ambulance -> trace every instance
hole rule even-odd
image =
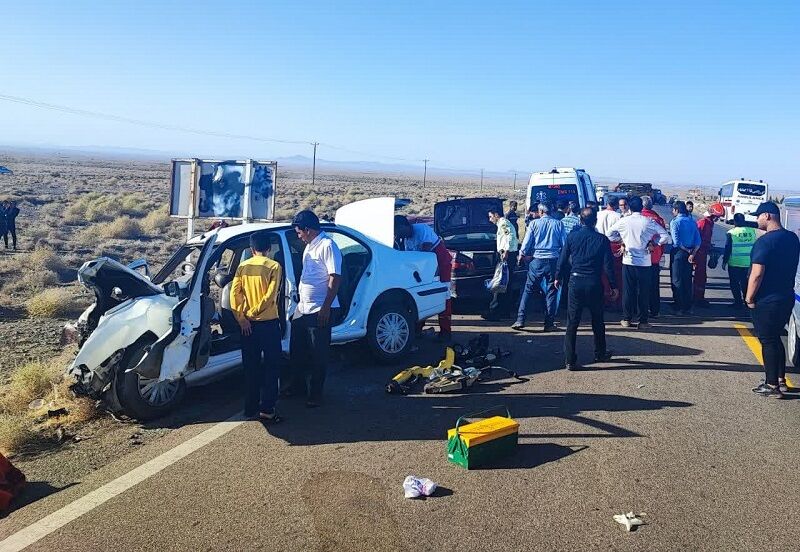
[[[768,184],[760,180],[758,181],[741,179],[725,182],[719,190],[719,202],[725,207],[725,215],[723,220],[729,224],[733,224],[733,218],[735,213],[744,213],[746,221],[755,222],[757,218],[752,215],[761,203],[767,201],[768,195]]]

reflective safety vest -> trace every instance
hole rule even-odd
[[[751,266],[751,252],[757,237],[755,229],[748,227],[737,227],[728,231],[732,241],[732,251],[728,262],[729,266],[736,267],[742,267],[746,268]]]

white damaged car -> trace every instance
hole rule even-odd
[[[214,230],[193,238],[177,249],[165,266],[151,278],[143,261],[126,266],[106,257],[87,262],[79,270],[79,281],[93,292],[97,300],[72,324],[64,329],[80,346],[77,356],[66,372],[75,380],[74,391],[105,400],[112,408],[142,420],[163,415],[180,402],[186,386],[207,384],[238,368],[241,363],[240,330],[230,309],[229,294],[231,282],[239,263],[250,256],[249,239],[253,232],[267,232],[271,246],[269,256],[282,265],[285,277],[279,305],[284,321],[291,319],[297,304],[304,246],[289,223],[250,223]],[[394,198],[374,198],[345,206],[336,213],[336,224],[324,224],[323,229],[342,250],[342,279],[338,296],[342,308],[333,322],[332,343],[339,344],[363,339],[379,362],[400,362],[412,347],[417,322],[444,311],[450,287],[440,282],[435,254],[393,250]],[[282,337],[283,351],[288,354],[290,325],[286,323]]]

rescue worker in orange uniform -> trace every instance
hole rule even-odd
[[[701,245],[694,257],[694,261],[695,267],[694,272],[693,301],[694,305],[703,308],[708,308],[711,304],[704,298],[707,279],[707,268],[708,256],[711,250],[714,223],[724,216],[724,207],[719,203],[714,203],[709,206],[707,211],[704,215],[697,223],[698,230],[701,238]]]

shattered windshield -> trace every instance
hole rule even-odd
[[[197,263],[203,244],[183,244],[159,271],[152,280],[153,284],[162,285],[169,281],[177,280],[192,274]]]

